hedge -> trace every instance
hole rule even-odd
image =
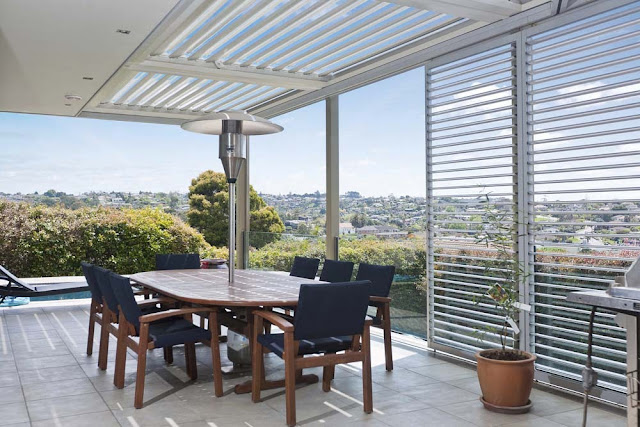
[[[177,218],[158,209],[130,209],[86,208],[71,210],[59,207],[34,206],[22,203],[0,202],[0,263],[20,277],[35,277],[81,275],[80,262],[84,260],[95,263],[123,274],[154,269],[156,253],[186,253],[194,252],[215,254],[215,250],[206,243],[202,235]]]

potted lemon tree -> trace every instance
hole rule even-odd
[[[487,247],[494,255],[484,262],[485,274],[493,278],[486,295],[495,306],[497,312],[503,320],[500,325],[480,332],[480,340],[485,341],[484,336],[487,331],[499,337],[499,346],[476,352],[478,378],[482,392],[482,401],[486,409],[506,413],[525,413],[531,408],[530,394],[533,384],[535,355],[508,345],[510,337],[514,339],[510,342],[516,343],[519,332],[517,321],[522,310],[530,309],[520,301],[519,287],[528,275],[522,264],[518,262],[517,253],[514,249],[514,237],[517,237],[517,223],[512,220],[512,214],[501,211],[491,204],[487,195],[482,220],[481,229],[477,235],[477,243]]]

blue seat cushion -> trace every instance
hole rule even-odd
[[[322,338],[308,340],[299,340],[299,355],[325,353],[332,353],[349,349],[352,342],[352,336],[340,336],[336,337]],[[284,351],[284,334],[265,334],[257,336],[259,343],[281,357]]]
[[[156,348],[165,347],[186,343],[199,342],[205,340],[209,340],[211,336],[210,332],[182,318],[165,321],[151,323],[149,326],[149,338],[153,341]]]

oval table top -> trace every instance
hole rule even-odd
[[[158,293],[181,301],[203,305],[256,307],[287,306],[297,306],[300,285],[304,283],[320,283],[313,280],[290,276],[282,272],[251,270],[236,270],[234,283],[228,282],[228,269],[192,269],[190,270],[166,270],[137,273],[130,276],[131,280]]]

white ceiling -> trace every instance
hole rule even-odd
[[[0,0],[0,111],[75,116],[84,105],[117,70],[176,4],[179,0],[110,0],[106,1],[84,0]],[[66,94],[80,95],[83,101],[69,101],[64,98]],[[130,30],[128,35],[117,33],[117,29]],[[82,78],[91,76],[94,80],[86,80]]]
[[[261,114],[310,95],[321,95],[333,88],[365,77],[370,80],[383,76],[391,66],[394,74],[403,70],[401,61],[410,55],[446,45],[454,39],[492,25],[505,33],[514,25],[529,24],[553,14],[558,0],[316,0],[0,0],[0,111],[171,123],[178,123],[214,110],[229,108],[247,109]],[[64,95],[79,95],[82,101],[68,101]],[[129,30],[130,34],[117,33],[118,29]]]

